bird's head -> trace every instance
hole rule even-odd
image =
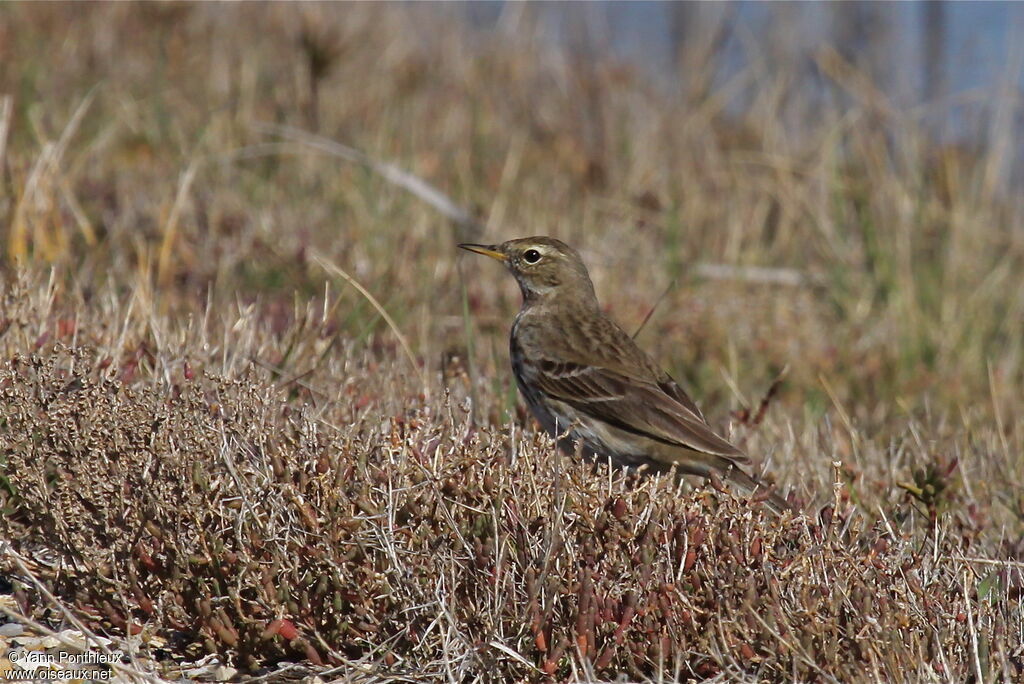
[[[596,304],[596,298],[591,280],[580,256],[575,250],[560,240],[543,236],[513,239],[497,245],[485,245],[465,243],[458,245],[463,249],[493,258],[504,263],[519,283],[525,301],[548,300],[554,298],[575,298]]]

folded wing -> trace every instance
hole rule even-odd
[[[536,382],[548,395],[621,429],[665,443],[727,458],[737,464],[747,464],[750,460],[744,453],[714,432],[706,422],[696,406],[675,382],[668,378],[658,382],[629,377],[610,369],[569,362],[542,361]]]

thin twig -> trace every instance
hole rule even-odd
[[[282,378],[275,383],[279,386],[286,386],[295,384],[312,393],[320,395],[325,398],[329,402],[334,403],[333,394],[331,391],[316,386],[302,379],[312,374],[316,370],[315,366],[304,371],[290,376],[285,377],[285,369],[280,366],[264,361],[254,354],[248,356],[250,361],[270,372],[280,375]]]
[[[646,325],[659,305],[676,284],[676,280],[674,278],[654,302],[636,330],[632,336],[635,340]]]
[[[292,140],[314,149],[353,163],[361,164],[379,175],[386,181],[404,189],[433,207],[463,230],[461,237],[471,238],[482,233],[485,227],[467,211],[438,189],[421,178],[393,164],[376,160],[360,150],[292,126],[278,124],[256,123],[253,127],[260,132]]]
[[[823,678],[834,682],[839,680],[830,675],[816,663],[810,656],[806,655],[801,645],[797,642],[791,642],[785,638],[775,629],[755,610],[748,613],[751,616],[771,635],[802,660],[810,668],[814,670]]]
[[[181,215],[187,198],[195,177],[198,165],[197,160],[193,159],[180,177],[174,200],[164,227],[157,264],[157,281],[161,286],[166,286],[172,273],[171,266],[173,255],[173,249],[177,238]]]
[[[406,338],[402,333],[395,322],[376,298],[357,281],[346,272],[318,252],[313,252],[312,257],[323,269],[343,279],[355,288],[359,293],[363,295],[384,319],[395,335],[403,349],[413,369],[417,374],[425,394],[429,396],[429,388],[425,376],[416,359]]]
[[[981,682],[985,681],[980,658],[977,631],[975,627],[974,617],[968,588],[970,573],[965,571],[963,583],[963,591],[968,621],[968,629],[970,634],[972,655],[975,668],[976,681]]]
[[[534,664],[529,661],[523,656],[509,647],[496,640],[492,640],[488,645],[504,653],[517,662],[535,672],[540,672],[539,668]]]
[[[11,122],[13,115],[13,97],[10,95],[5,95],[0,98],[0,186],[3,186],[5,163],[6,149]]]
[[[971,564],[987,565],[1006,568],[1024,569],[1024,562],[1011,560],[991,559],[973,557],[953,556],[940,556],[940,557]]]
[[[787,364],[780,372],[772,382],[759,403],[756,411],[751,411],[749,407],[744,407],[734,413],[741,424],[747,427],[754,428],[758,427],[763,421],[766,415],[768,407],[777,394],[789,370],[789,366]]]
[[[818,378],[832,402],[849,434],[851,443],[856,450],[859,445],[859,436],[853,424],[850,416],[841,403],[836,393],[824,374],[819,374]]]

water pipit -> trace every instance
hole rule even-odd
[[[510,356],[518,387],[538,422],[567,450],[581,449],[586,455],[608,458],[615,464],[656,472],[670,471],[713,478],[722,476],[748,492],[757,492],[777,512],[789,508],[787,503],[741,469],[751,461],[744,452],[714,432],[693,400],[624,330],[601,311],[587,268],[576,251],[561,241],[547,237],[532,237],[507,241],[499,245],[459,244],[461,248],[499,260],[509,269],[521,288],[523,303],[510,332]]]

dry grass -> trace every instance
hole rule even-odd
[[[1021,403],[1024,246],[1019,199],[1006,194],[1000,151],[1013,141],[1003,128],[974,148],[937,148],[920,123],[928,112],[899,112],[833,51],[816,57],[825,94],[809,96],[799,66],[768,50],[737,76],[669,98],[620,64],[564,61],[531,37],[525,15],[516,34],[430,38],[443,20],[417,8],[137,6],[77,6],[11,5],[0,9],[0,79],[10,97],[0,109],[1,238],[7,250],[0,324],[0,453],[4,459],[2,536],[38,564],[33,571],[93,630],[169,638],[175,662],[212,651],[249,674],[289,659],[352,678],[584,680],[630,678],[993,680],[1022,677],[1024,518]],[[732,432],[807,509],[808,517],[777,519],[713,489],[678,492],[662,481],[632,482],[559,456],[517,406],[504,352],[506,328],[519,296],[503,272],[474,261],[460,262],[453,244],[474,230],[479,241],[548,232],[581,247],[604,303],[628,329],[640,325],[659,292],[676,280],[640,338],[721,419],[753,409],[782,366],[791,370],[761,423],[736,421]],[[414,173],[480,215],[483,228],[449,225],[432,209],[370,170],[261,133],[268,122],[308,127]],[[377,298],[416,357],[413,372],[394,331],[361,293],[320,266],[321,253]],[[766,284],[750,269],[698,267],[699,263],[783,268],[801,284]],[[53,617],[30,585],[17,586],[22,609],[40,620]],[[713,67],[698,50],[684,67],[695,73]],[[969,111],[999,120],[1000,103]],[[784,29],[769,27],[772,45],[785,45]]]

